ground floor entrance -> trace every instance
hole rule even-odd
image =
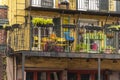
[[[97,70],[68,70],[62,71],[58,70],[60,71],[26,71],[26,80],[98,80],[98,77]],[[107,74],[104,73],[104,71],[101,71],[101,80],[108,80],[108,78]]]

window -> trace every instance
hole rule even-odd
[[[81,74],[80,77],[81,75],[81,80],[90,80],[90,74]]]
[[[77,80],[77,73],[68,73],[68,80]]]
[[[46,72],[38,72],[37,75],[37,80],[46,80]]]
[[[26,80],[61,80],[61,72],[59,71],[41,71],[43,72],[38,71],[34,71],[32,72],[26,72]]]
[[[104,77],[107,77],[102,75],[104,74],[101,74],[101,80],[106,80],[106,78]],[[98,74],[95,74],[95,80],[98,80]]]
[[[41,38],[45,37],[49,37],[49,36],[52,32],[52,27],[47,28],[45,27],[40,27],[36,28],[33,28],[33,41],[32,39],[33,43],[33,47],[38,47],[39,43],[39,42],[41,39]]]
[[[62,73],[58,72],[51,72],[50,75],[50,80],[60,80],[60,74]]]
[[[33,77],[33,72],[26,72],[26,80],[34,80]]]

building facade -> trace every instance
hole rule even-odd
[[[11,1],[13,0],[8,0],[7,4],[9,8],[8,17],[10,22],[9,23],[10,26],[7,32],[7,44],[13,51],[8,52],[9,56],[7,58],[7,76],[9,80],[113,80],[111,79],[119,80],[120,67],[119,62],[120,55],[119,54],[119,10],[118,6],[119,6],[118,1],[112,0],[17,0]]]
[[[7,24],[8,22],[7,14],[8,8],[9,7],[5,6],[0,5],[0,80],[2,80],[6,79],[6,61],[5,54],[6,46],[7,32],[8,31],[4,30],[4,27],[3,29],[4,24]]]

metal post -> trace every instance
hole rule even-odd
[[[98,58],[98,80],[102,80],[100,79],[101,77],[101,70],[100,72],[101,68],[101,60],[102,59]]]
[[[119,42],[118,37],[118,32],[116,32],[115,41],[116,39],[115,43],[116,41],[115,45],[117,46],[115,46],[116,50],[116,53],[118,53],[119,48],[119,44],[118,40]]]
[[[22,80],[24,80],[24,66],[25,60],[25,56],[22,52]]]

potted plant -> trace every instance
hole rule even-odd
[[[107,38],[113,38],[114,36],[115,35],[111,32],[110,32],[106,34]]]
[[[119,31],[120,29],[120,25],[113,25],[107,28],[111,30],[114,31]]]
[[[47,19],[46,18],[45,23],[47,26],[48,27],[53,26],[53,20],[51,19]]]
[[[79,34],[83,34],[84,32],[84,28],[80,28],[79,30]]]
[[[109,54],[114,52],[115,48],[114,48],[111,46],[106,46],[105,50],[104,48],[104,53]]]
[[[32,22],[34,26],[43,27],[43,26],[47,26],[50,25],[48,26],[53,25],[53,23],[52,19],[48,19],[40,18],[33,18]]]
[[[79,43],[81,44],[76,45],[76,51],[79,52],[85,52],[87,47],[87,45],[83,43]]]

